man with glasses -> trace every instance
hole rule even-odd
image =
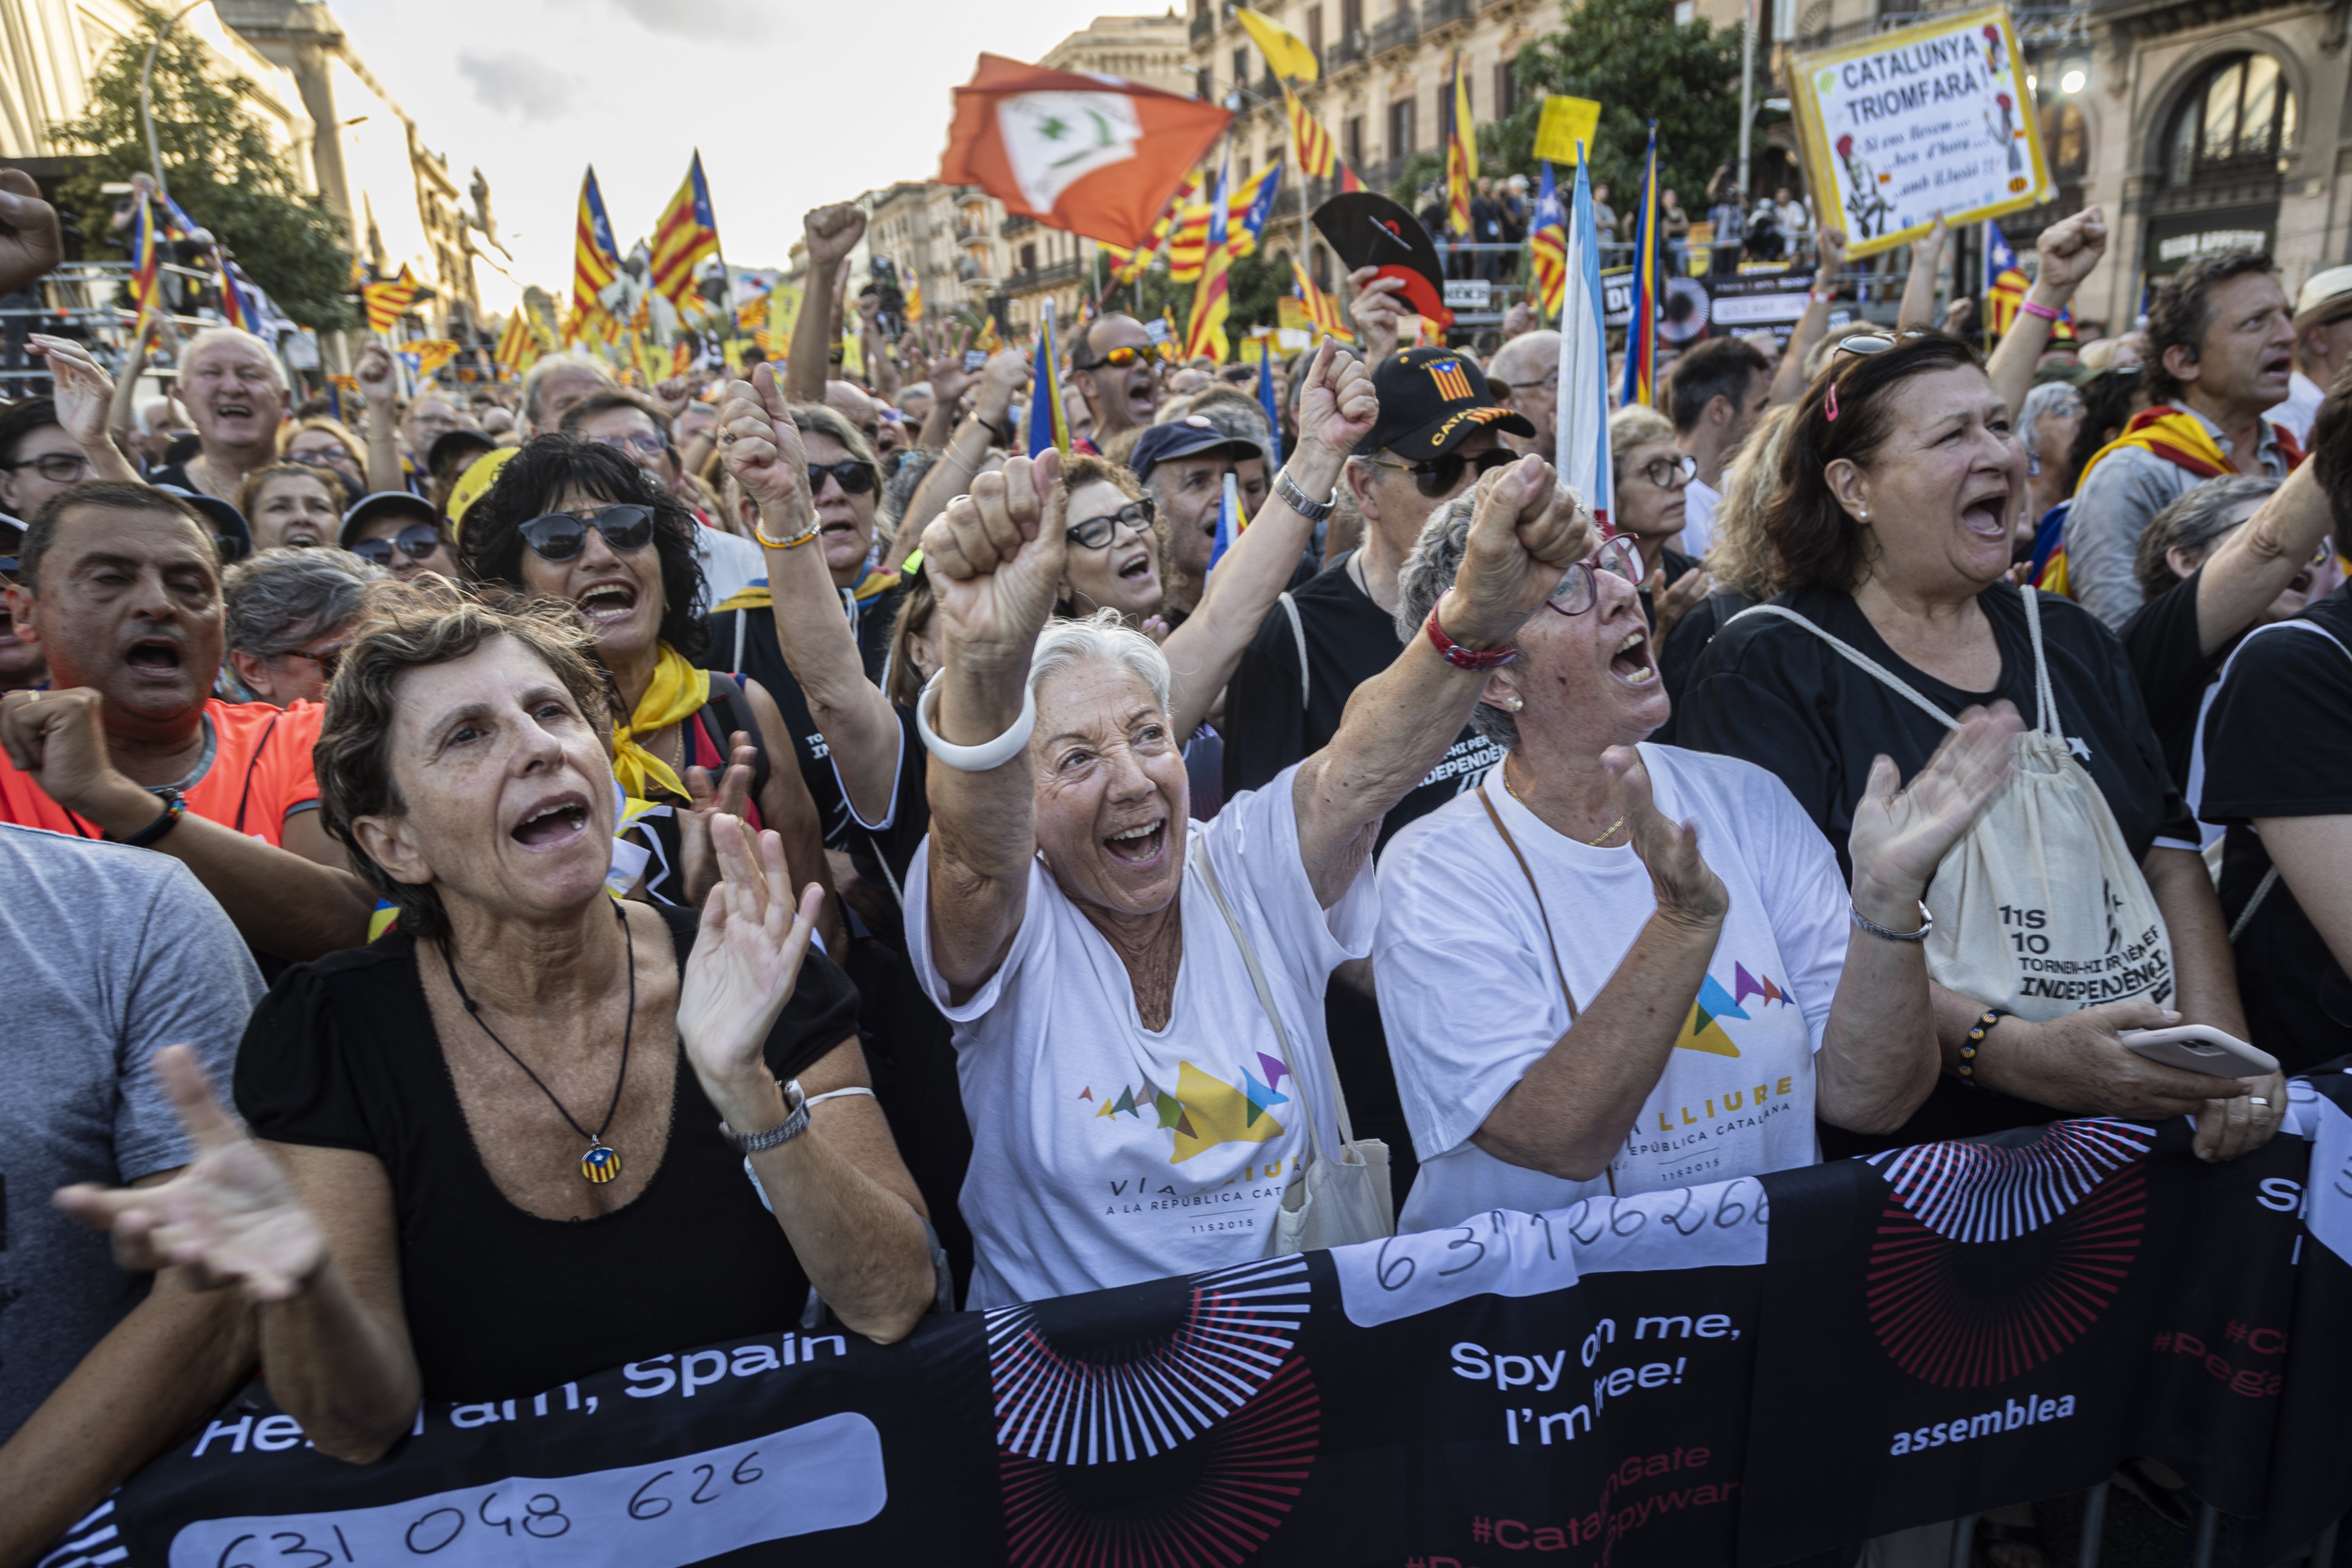
[[[26,400],[0,415],[0,513],[12,520],[29,519],[48,498],[91,478],[89,461],[71,435],[59,424],[53,399],[43,397]]]
[[[1222,507],[1225,475],[1240,476],[1246,466],[1263,473],[1266,458],[1262,421],[1242,427],[1227,409],[1221,418],[1197,413],[1145,429],[1129,454],[1129,468],[1151,491],[1160,521],[1163,550],[1161,574],[1166,594],[1165,614],[1172,629],[1189,616],[1203,595]],[[1246,485],[1239,485],[1244,522],[1255,511]],[[1261,497],[1265,480],[1257,479]]]
[[[1161,400],[1157,370],[1161,353],[1142,323],[1124,312],[1103,315],[1082,328],[1072,345],[1070,383],[1078,392],[1092,416],[1093,427],[1085,451],[1097,452],[1123,430],[1152,425]]]
[[[1500,396],[1536,428],[1532,437],[1504,437],[1505,445],[1521,455],[1531,453],[1551,459],[1557,446],[1557,416],[1560,336],[1556,331],[1546,329],[1525,332],[1506,342],[1490,361],[1486,370]]]
[[[215,898],[256,950],[294,963],[364,942],[373,900],[320,824],[311,755],[322,711],[316,704],[230,703],[211,695],[225,649],[221,570],[213,533],[183,500],[144,485],[91,484],[50,500],[32,520],[6,598],[16,626],[47,652],[52,689],[12,692],[0,701],[0,820],[90,839],[103,837],[180,859]]]
[[[671,437],[670,421],[648,400],[635,393],[616,389],[593,395],[570,407],[560,423],[562,433],[616,448],[686,502],[704,525],[697,530],[697,556],[704,579],[708,604],[719,605],[752,583],[766,579],[765,554],[757,544],[714,524],[704,510],[704,495],[686,475]]]

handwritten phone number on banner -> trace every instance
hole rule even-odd
[[[499,1568],[517,1563],[561,1564],[562,1568],[677,1568],[754,1544],[865,1522],[879,1513],[887,1498],[878,1428],[863,1415],[843,1413],[747,1442],[643,1465],[555,1478],[513,1478],[374,1507],[284,1516],[247,1516],[192,1523],[176,1533],[170,1551],[170,1568],[364,1568],[428,1560],[438,1568]]]
[[[1347,1317],[1359,1327],[1378,1326],[1481,1294],[1526,1297],[1570,1288],[1590,1273],[1762,1265],[1766,1259],[1769,1207],[1762,1184],[1751,1177],[1621,1197],[1593,1197],[1551,1212],[1485,1211],[1454,1226],[1333,1250]]]

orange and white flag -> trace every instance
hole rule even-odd
[[[948,184],[977,184],[1003,202],[1010,214],[1032,216],[1053,226],[1132,250],[1144,245],[1171,195],[1233,118],[1221,107],[1131,81],[1045,68],[983,53],[972,81],[955,89],[956,109],[939,179]]]

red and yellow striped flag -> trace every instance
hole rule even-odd
[[[575,229],[575,276],[572,292],[574,306],[570,336],[608,339],[617,334],[618,328],[598,297],[617,277],[620,262],[596,178],[591,165],[583,177]]]
[[[1458,237],[1471,233],[1471,204],[1478,172],[1475,127],[1461,54],[1457,47],[1454,55],[1452,79],[1444,95],[1448,104],[1446,153],[1448,229]]]
[[[496,363],[519,378],[541,354],[541,343],[526,310],[520,306],[509,315],[494,353]]]
[[[1171,282],[1180,283],[1198,281],[1202,274],[1212,223],[1211,203],[1202,201],[1188,205],[1180,212],[1168,241]]]
[[[719,252],[719,237],[698,149],[694,153],[686,179],[659,219],[651,247],[651,285],[683,311],[695,291],[694,269],[700,261]]]
[[[1292,259],[1295,292],[1301,304],[1311,331],[1319,336],[1327,334],[1340,343],[1352,344],[1354,340],[1335,298],[1316,286],[1304,265],[1294,256]]]
[[[1206,356],[1221,363],[1227,358],[1228,346],[1225,324],[1230,310],[1228,219],[1231,184],[1229,163],[1222,167],[1215,192],[1209,207],[1210,217],[1204,254],[1186,334],[1184,353],[1186,360]]]
[[[161,309],[160,258],[157,232],[150,200],[142,191],[137,201],[131,252],[132,268],[129,285],[136,309],[142,318]]]
[[[395,279],[363,285],[362,291],[369,327],[373,331],[388,335],[414,300],[420,287],[404,263]]]

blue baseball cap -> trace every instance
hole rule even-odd
[[[1217,447],[1237,448],[1237,455],[1265,458],[1265,450],[1255,439],[1230,435],[1218,428],[1203,416],[1195,415],[1148,427],[1137,440],[1127,463],[1139,480],[1147,480],[1153,468],[1161,462],[1189,457]]]

